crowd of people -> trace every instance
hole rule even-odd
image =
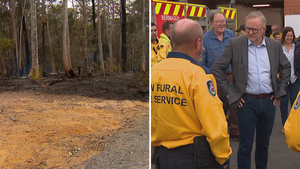
[[[162,28],[163,32],[158,39],[156,24],[152,23],[151,28],[151,146],[153,146],[153,163],[160,169],[201,168],[206,169],[229,168],[231,151],[230,141],[238,141],[239,145],[237,153],[237,164],[239,169],[251,169],[251,155],[254,138],[256,139],[255,152],[255,162],[256,168],[267,169],[269,144],[275,118],[276,106],[279,102],[282,122],[281,132],[285,135],[288,146],[294,151],[300,151],[300,115],[295,112],[300,111],[299,81],[300,73],[300,42],[296,42],[295,34],[292,27],[285,27],[281,34],[277,25],[271,26],[272,32],[270,37],[265,37],[266,27],[266,19],[261,11],[252,11],[246,16],[244,25],[239,26],[235,33],[226,28],[225,14],[217,10],[210,15],[211,30],[204,34],[200,25],[195,21],[188,19],[179,20],[174,23],[168,21],[163,24]],[[287,107],[290,101],[291,107],[290,114]]]

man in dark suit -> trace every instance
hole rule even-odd
[[[267,169],[268,153],[269,142],[275,118],[276,105],[281,97],[286,95],[284,88],[287,86],[290,76],[291,65],[282,51],[282,47],[279,42],[264,36],[266,29],[266,19],[260,11],[252,11],[247,15],[245,24],[247,35],[236,38],[230,39],[229,44],[218,59],[213,66],[212,71],[223,92],[229,99],[229,104],[238,107],[236,111],[240,136],[237,161],[239,169],[251,169],[251,154],[255,130],[256,128],[256,139],[255,158],[256,168],[263,169]],[[225,77],[225,71],[229,64],[232,64],[233,83],[229,84]],[[280,77],[277,81],[276,75],[279,71]]]

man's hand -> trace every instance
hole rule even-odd
[[[239,109],[240,108],[244,106],[242,105],[246,102],[242,99],[244,98],[241,98],[238,104]]]
[[[276,106],[280,100],[278,97],[278,99],[276,98],[275,97],[273,94],[270,99],[272,100],[274,98],[274,100],[273,105]]]
[[[227,169],[228,165],[226,165],[222,167],[225,169]]]

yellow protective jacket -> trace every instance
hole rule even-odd
[[[166,58],[168,53],[167,45],[163,42],[162,42],[157,39],[155,40],[157,41],[151,42],[151,66],[152,66],[157,63]]]
[[[167,46],[169,52],[171,52],[172,48],[171,43],[171,41],[168,36],[163,33],[162,34],[161,32],[159,41],[164,42]]]
[[[193,58],[185,54],[177,52],[170,52],[167,58],[151,68],[151,146],[163,146],[170,149],[185,145],[192,144],[195,136],[205,135],[217,162],[222,164],[227,160],[232,152],[229,141],[229,136],[227,133],[227,124],[223,110],[222,103],[219,99],[216,92],[216,81],[208,68],[201,67]]]
[[[274,39],[273,34],[272,35],[271,33],[270,38]],[[282,33],[280,32],[279,31],[280,37],[281,38],[282,37]]]
[[[300,95],[300,91],[292,107],[291,108],[289,116],[286,122],[285,123],[284,128],[286,140],[286,144],[287,143],[289,148],[294,151],[299,153],[300,149]]]

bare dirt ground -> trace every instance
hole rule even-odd
[[[100,168],[148,168],[148,117],[149,110],[148,93],[148,85],[137,88],[138,81],[134,74],[127,73],[111,76],[104,76],[96,75],[92,78],[65,78],[57,76],[48,77],[37,82],[34,82],[29,79],[5,78],[0,78],[0,168],[6,169],[15,168],[97,168],[101,162]],[[133,144],[141,144],[139,145],[132,145],[131,141],[137,141]],[[110,161],[105,164],[103,160]]]

